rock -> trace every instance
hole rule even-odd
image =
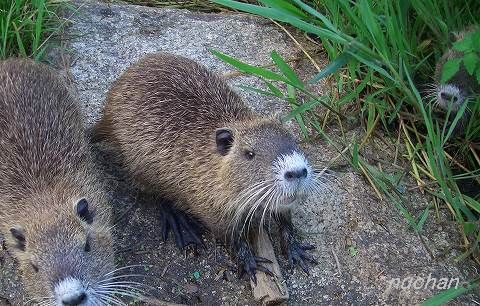
[[[196,60],[215,71],[226,72],[233,70],[210,53],[210,49],[218,50],[254,64],[271,64],[270,53],[274,49],[287,59],[295,57],[298,53],[284,34],[277,28],[264,20],[244,15],[195,13],[186,10],[168,9],[160,9],[130,5],[110,5],[103,3],[77,1],[81,7],[72,18],[72,24],[66,35],[71,37],[67,40],[65,49],[70,59],[70,70],[81,101],[85,104],[90,123],[96,119],[105,99],[105,95],[110,85],[129,65],[148,53],[157,52],[169,52],[185,56]],[[258,111],[269,112],[276,106],[273,99],[260,99],[254,94],[245,92],[244,95]],[[254,78],[242,77],[236,79],[231,83],[252,85],[261,84]]]

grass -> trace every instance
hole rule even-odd
[[[55,34],[64,23],[56,13],[67,4],[68,0],[8,0],[6,1],[0,1],[0,59],[4,59],[10,57],[30,57],[39,61],[45,55],[45,51]]]
[[[462,191],[460,182],[465,179],[480,181],[480,97],[466,105],[455,114],[450,111],[442,117],[435,112],[432,105],[422,95],[422,84],[432,83],[435,64],[449,45],[450,33],[480,22],[480,2],[473,0],[456,1],[438,0],[367,1],[329,0],[303,2],[299,0],[259,0],[257,5],[228,0],[211,1],[229,8],[262,16],[305,32],[322,44],[331,63],[305,84],[274,50],[270,56],[277,69],[273,70],[253,66],[216,51],[211,51],[219,58],[246,73],[258,76],[264,80],[266,88],[246,88],[260,93],[285,99],[293,109],[287,119],[296,119],[306,139],[319,134],[340,150],[350,146],[348,161],[366,177],[379,197],[389,200],[407,220],[413,230],[421,233],[426,220],[437,214],[439,209],[448,209],[457,222],[463,245],[463,254],[455,260],[460,261],[470,257],[480,263],[479,253],[480,229],[479,225],[480,201]],[[387,136],[383,138],[399,153],[394,157],[408,166],[406,170],[382,170],[395,168],[395,162],[384,160],[381,167],[370,165],[361,152],[380,131]],[[405,201],[405,191],[400,179],[408,175],[417,183],[416,188],[431,195],[431,203],[420,212],[411,211]],[[328,126],[336,125],[343,129],[350,117],[361,121],[364,134],[351,145],[344,132],[343,141],[333,141],[328,134]],[[426,304],[438,305],[479,286],[478,280],[473,280],[467,290],[461,288],[436,295]],[[309,85],[327,77],[334,81],[336,88],[326,95],[318,96],[309,90]],[[471,113],[463,135],[455,135],[454,128],[466,110]],[[475,65],[480,70],[480,59],[470,56],[468,63],[473,72]],[[326,108],[325,114],[321,116],[313,110],[320,105]],[[282,91],[278,83],[286,85],[286,91]]]

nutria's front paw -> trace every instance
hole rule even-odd
[[[287,249],[287,254],[290,264],[293,268],[298,264],[307,275],[309,274],[309,270],[308,263],[316,265],[318,263],[315,259],[312,254],[306,252],[315,249],[315,246],[308,244],[303,244],[298,241],[294,239],[289,242]]]
[[[174,236],[177,247],[181,249],[191,245],[195,248],[199,247],[204,248],[205,246],[201,238],[203,232],[199,223],[184,212],[173,208],[167,203],[162,203],[162,237],[165,242],[168,238],[169,232],[172,231]]]
[[[262,265],[262,263],[272,263],[271,261],[265,258],[261,257],[255,256],[250,248],[246,245],[241,245],[243,246],[239,247],[237,256],[239,273],[239,279],[246,273],[251,280],[257,285],[256,272],[257,270],[265,273],[270,276],[274,276],[274,274],[267,268]]]

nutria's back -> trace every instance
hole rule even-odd
[[[0,123],[2,150],[0,150],[0,195],[11,194],[12,190],[22,197],[42,186],[54,184],[66,179],[70,180],[91,161],[86,144],[81,112],[78,106],[70,96],[65,84],[52,75],[51,71],[46,66],[32,63],[24,60],[9,60],[2,63],[0,67]]]
[[[59,305],[98,305],[103,303],[93,294],[103,286],[97,282],[109,277],[108,273],[114,269],[113,243],[110,230],[110,211],[103,186],[97,177],[84,132],[83,117],[79,106],[68,91],[64,83],[46,66],[29,60],[12,59],[0,62],[0,145],[0,232],[5,236],[8,248],[20,261],[20,269],[28,296],[33,301]]]

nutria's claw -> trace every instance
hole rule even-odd
[[[271,265],[272,261],[268,259],[263,257],[255,256],[255,259],[257,263],[270,263]]]
[[[297,263],[308,276],[309,274],[308,263],[315,265],[319,263],[315,259],[312,254],[305,252],[307,251],[315,249],[315,246],[307,244],[301,244],[296,240],[292,240],[289,244],[287,249],[288,259],[293,269]]]
[[[192,245],[194,248],[199,247],[206,248],[201,238],[202,232],[200,228],[201,226],[194,220],[189,217],[185,212],[174,209],[167,203],[162,204],[163,209],[162,216],[162,237],[165,242],[168,238],[169,232],[172,231],[175,239],[175,242],[178,248],[183,249],[188,246]]]
[[[246,273],[256,286],[257,282],[256,275],[257,270],[265,273],[270,276],[274,277],[274,273],[267,268],[260,264],[263,263],[271,263],[270,260],[262,257],[254,256],[250,248],[246,246],[241,246],[238,251],[239,276],[240,279]]]

